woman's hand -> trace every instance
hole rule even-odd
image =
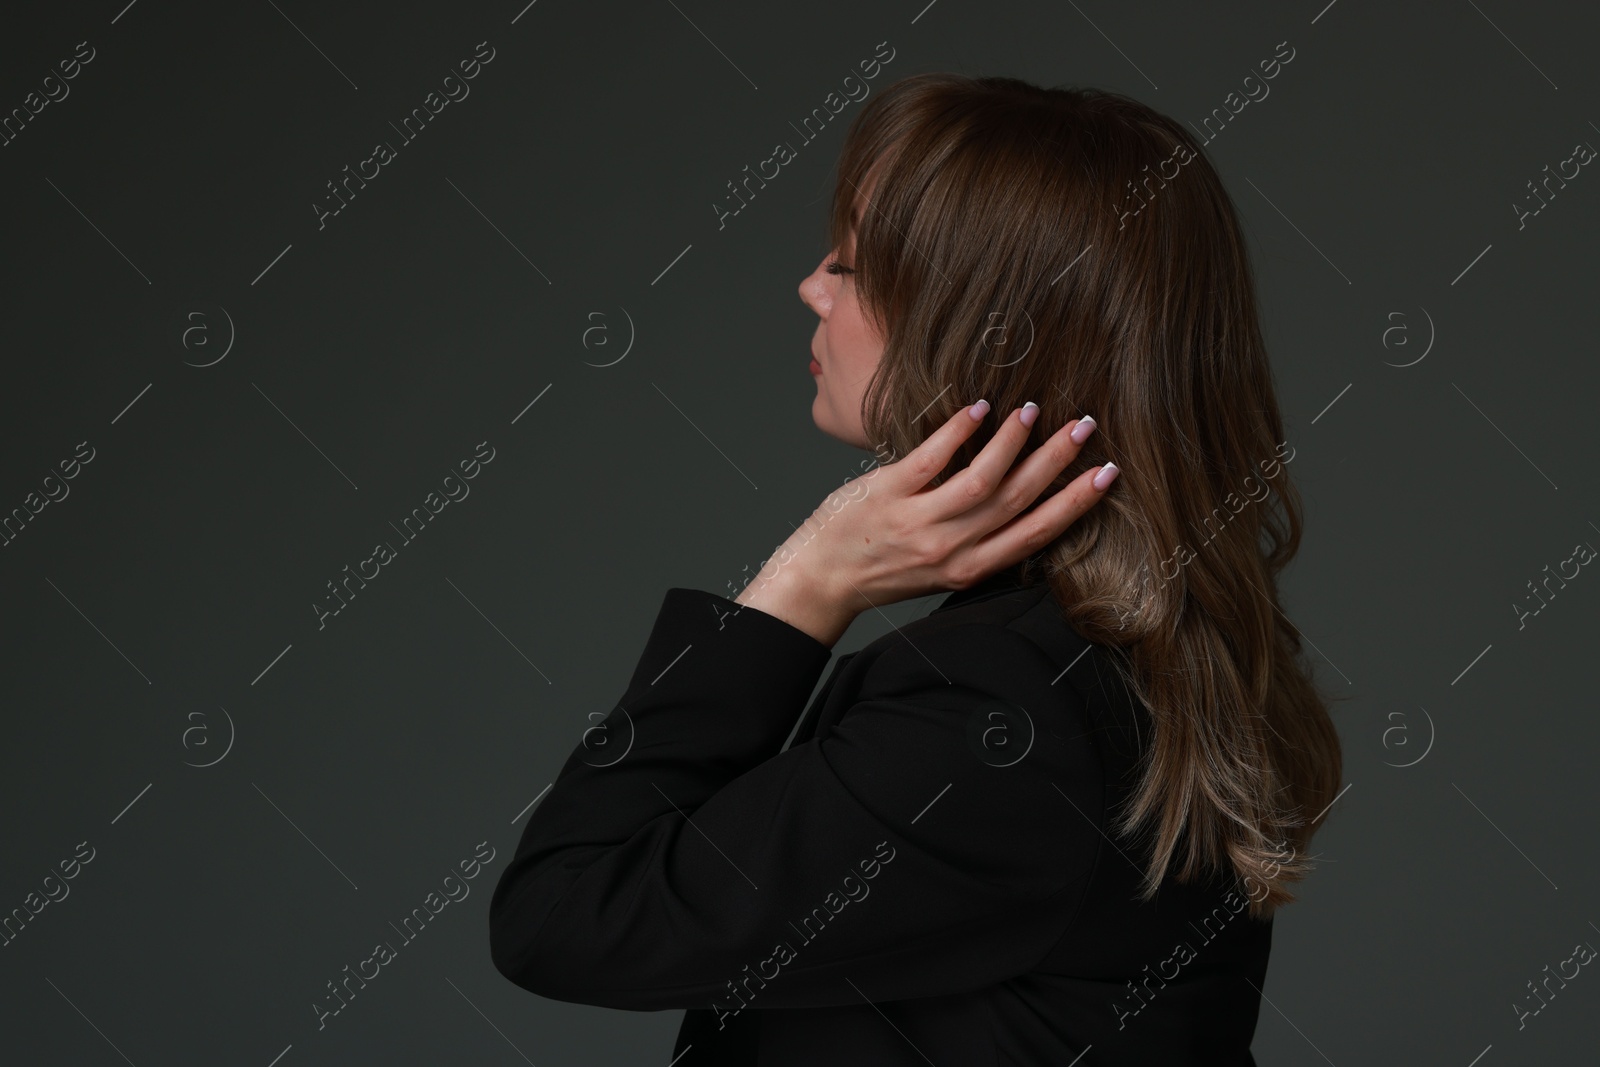
[[[984,401],[961,410],[905,457],[843,484],[774,555],[757,579],[736,599],[792,623],[831,647],[858,614],[871,608],[936,592],[967,588],[1041,550],[1102,498],[1118,473],[1113,463],[1088,470],[1027,514],[1022,514],[1050,482],[1075,459],[1094,426],[1092,417],[1068,423],[1015,469],[1009,469],[1026,440],[1038,409],[1030,404],[1012,414],[970,465],[932,490],[925,488],[976,430],[989,406]]]

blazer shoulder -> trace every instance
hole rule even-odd
[[[1080,635],[1046,585],[1039,583],[939,610],[904,625],[862,648],[847,673],[858,698],[881,692],[902,692],[942,681],[1007,696],[1012,703],[1044,702],[1049,706],[1071,709],[1083,733],[1110,747],[1122,758],[1137,759],[1154,728],[1150,715],[1124,677],[1115,652]]]
[[[1031,586],[934,612],[905,624],[865,646],[859,655],[862,689],[874,692],[938,680],[982,687],[1025,688],[1050,687],[1066,667],[1090,645],[1072,630],[1046,586]],[[1071,686],[1081,700],[1080,686]]]
[[[930,642],[958,654],[960,658],[970,658],[982,647],[992,647],[996,642],[1016,646],[1025,640],[1039,656],[1056,667],[1050,678],[1067,671],[1061,682],[1070,682],[1086,700],[1089,695],[1078,668],[1089,664],[1095,646],[1073,630],[1068,617],[1043,583],[1007,591],[941,610],[915,620],[864,647],[862,659],[873,659],[891,648]],[[967,647],[972,640],[978,642],[977,647]]]

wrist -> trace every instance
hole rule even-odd
[[[759,576],[745,587],[735,599],[736,603],[755,608],[794,626],[830,648],[842,637],[858,613],[850,604],[794,562],[777,566],[777,572],[770,578]]]

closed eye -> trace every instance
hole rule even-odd
[[[851,274],[855,273],[854,269],[842,264],[839,260],[835,259],[829,263],[825,269],[827,273],[838,275]]]

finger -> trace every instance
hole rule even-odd
[[[1087,441],[1095,426],[1094,420],[1088,417],[1073,420],[1060,428],[1021,464],[1011,470],[1011,464],[1026,439],[1027,429],[1021,427],[1014,447],[1007,445],[1009,450],[991,457],[981,453],[968,470],[979,468],[981,461],[995,465],[983,469],[995,471],[991,490],[980,500],[968,501],[969,515],[959,524],[970,538],[980,537],[1027,509],[1034,501],[1078,456],[1083,442],[1073,440],[1075,435]],[[1002,430],[1019,430],[1020,424],[1013,426],[1009,424]],[[974,486],[968,486],[968,492],[975,492]],[[1004,434],[996,433],[996,441]]]
[[[960,408],[937,430],[900,460],[883,468],[891,471],[906,495],[914,494],[947,467],[959,447],[972,436],[989,410],[988,401],[979,399],[975,404]]]
[[[1001,570],[1037,553],[1058,538],[1079,518],[1103,499],[1117,477],[1117,467],[1110,463],[1087,470],[1031,511],[1018,517],[976,544],[968,552],[969,565],[984,574]],[[1098,488],[1095,483],[1097,479],[1102,483]],[[1108,475],[1099,479],[1102,472]]]
[[[1037,418],[1039,407],[1030,402],[1010,414],[968,466],[926,496],[926,503],[932,521],[950,519],[985,503],[1004,482],[1008,472],[1031,432],[1031,426],[1022,421],[1023,412],[1031,411],[1030,423]],[[1037,485],[1033,495],[1042,490],[1047,482]]]

